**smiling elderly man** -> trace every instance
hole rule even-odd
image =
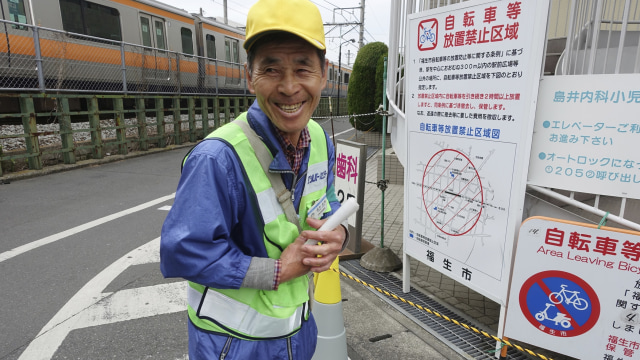
[[[327,77],[324,30],[319,10],[309,0],[259,0],[248,13],[245,47],[247,54],[246,72],[249,90],[257,97],[248,112],[239,115],[235,121],[216,130],[192,150],[185,159],[174,203],[163,225],[161,241],[161,269],[165,277],[180,277],[188,279],[189,359],[310,359],[315,351],[317,329],[308,305],[309,272],[326,271],[346,243],[348,235],[344,224],[330,231],[316,231],[340,206],[335,193],[333,172],[335,157],[332,141],[318,124],[310,119],[319,102]],[[322,246],[304,244],[310,238],[323,242]]]

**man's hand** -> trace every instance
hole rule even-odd
[[[328,270],[335,259],[342,249],[342,245],[346,238],[346,230],[341,225],[330,231],[319,231],[305,230],[300,235],[305,238],[322,242],[322,245],[304,245],[304,254],[309,253],[313,255],[307,256],[301,261],[304,265],[309,266],[311,271],[316,272],[322,272]],[[307,223],[311,226],[316,229],[320,228],[327,220],[320,220],[307,218]]]
[[[311,271],[316,272],[320,272],[328,270],[342,248],[343,243],[346,238],[346,230],[340,224],[337,228],[331,231],[318,231],[306,230],[302,232],[298,238],[286,248],[280,257],[282,269],[281,267],[280,284],[292,279],[306,274]],[[307,223],[314,228],[318,228],[322,226],[326,220],[319,220],[307,218]],[[304,245],[309,238],[324,243],[321,245]]]
[[[281,255],[280,258],[282,269],[281,267],[280,284],[308,273],[311,271],[311,267],[303,264],[303,260],[307,257],[314,256],[310,253],[304,251],[305,243],[307,239],[301,236],[298,236],[295,241],[287,246]]]

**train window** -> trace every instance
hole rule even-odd
[[[206,55],[207,57],[212,59],[216,59],[216,50],[215,37],[212,35],[208,34],[205,39],[206,43]]]
[[[150,23],[149,19],[145,17],[141,17],[140,20],[141,27],[142,41],[143,46],[152,47],[151,32]]]
[[[344,83],[347,84],[349,83],[350,74],[349,73],[345,73],[344,76]]]
[[[193,55],[194,54],[193,47],[193,43],[192,32],[190,29],[182,27],[181,30],[182,48],[182,52],[185,54]]]
[[[112,40],[121,41],[122,36],[119,11],[114,8],[98,4],[84,0],[59,0],[63,25],[65,31],[78,33]]]
[[[240,63],[239,54],[239,43],[236,39],[235,41],[232,41],[233,51],[233,59],[235,63]]]
[[[239,57],[239,41],[235,39],[226,38],[225,41],[225,60],[231,62],[238,63],[240,62]]]
[[[166,45],[165,36],[164,26],[164,22],[159,20],[155,20],[154,23],[156,39],[156,47],[160,49],[166,50],[167,49]]]
[[[23,23],[27,23],[26,10],[25,12],[24,0],[8,0],[9,20],[14,22]],[[26,30],[26,27],[17,25],[12,25],[12,29],[17,29]]]

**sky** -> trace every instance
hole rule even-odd
[[[342,43],[342,64],[347,65],[353,64],[358,47],[359,35],[359,26],[350,25],[346,26],[325,26],[325,32],[327,47],[327,58],[338,63],[339,48]],[[365,19],[364,44],[379,41],[388,45],[390,6],[390,0],[365,0]],[[360,18],[360,8],[352,9],[360,6],[362,0],[312,0],[320,10],[325,24],[332,23],[359,22]],[[217,17],[221,22],[224,14],[223,7],[223,0],[156,0],[172,6],[186,10],[191,13],[199,13],[201,8],[205,16]],[[228,14],[228,19],[244,26],[249,9],[257,0],[227,0]],[[355,43],[348,42],[351,39],[355,39]],[[342,41],[338,40],[342,34]]]

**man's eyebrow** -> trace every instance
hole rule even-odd
[[[267,66],[282,63],[281,59],[277,57],[267,55],[260,61],[260,65],[263,66]],[[312,66],[313,65],[313,61],[310,57],[305,55],[305,56],[296,57],[293,62],[298,65],[308,66]]]
[[[264,57],[260,63],[260,65],[265,66],[276,64],[281,62],[281,59],[277,58],[278,57],[267,56],[265,57]]]

